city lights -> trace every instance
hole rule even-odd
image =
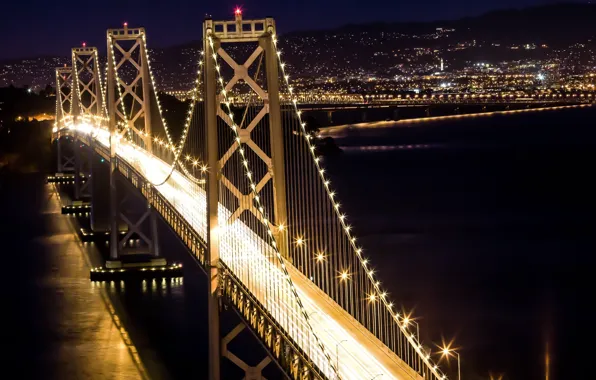
[[[282,325],[287,312],[295,319],[282,326],[301,349],[314,350],[317,356],[312,360],[328,377],[340,377],[353,370],[357,378],[379,378],[391,372],[375,361],[368,347],[360,347],[350,339],[344,339],[340,316],[347,316],[372,334],[376,345],[390,350],[425,378],[441,379],[446,377],[421,342],[418,318],[405,312],[399,313],[400,304],[392,299],[396,292],[382,289],[379,275],[374,269],[374,254],[363,256],[362,239],[357,239],[351,218],[345,213],[351,205],[340,203],[341,181],[330,181],[330,172],[323,167],[325,159],[316,147],[324,133],[313,132],[304,118],[305,104],[380,105],[408,105],[448,103],[545,102],[566,99],[594,99],[589,92],[556,92],[546,88],[554,79],[553,68],[542,62],[478,62],[458,66],[444,49],[417,48],[387,56],[393,59],[402,54],[414,61],[399,74],[376,72],[368,69],[355,73],[346,68],[313,66],[315,75],[305,79],[294,61],[297,43],[289,40],[284,55],[272,24],[257,37],[268,41],[268,65],[279,71],[280,97],[291,131],[296,137],[320,196],[315,200],[324,206],[326,223],[331,226],[333,239],[319,238],[322,228],[309,226],[271,212],[273,200],[262,192],[263,173],[273,167],[264,159],[267,170],[255,166],[255,148],[248,142],[242,109],[256,96],[233,88],[237,77],[228,81],[223,74],[243,70],[229,63],[231,58],[221,47],[221,35],[210,29],[204,42],[206,54],[195,52],[194,59],[199,70],[192,70],[191,90],[170,83],[164,84],[150,57],[158,55],[148,50],[145,31],[141,28],[128,28],[128,33],[139,31],[135,41],[141,51],[139,65],[148,71],[133,77],[133,81],[148,81],[152,98],[134,102],[140,97],[125,80],[130,74],[119,70],[130,54],[119,45],[118,33],[109,34],[108,63],[105,74],[97,73],[102,99],[97,99],[98,115],[74,115],[57,102],[55,135],[76,130],[75,138],[94,140],[102,148],[115,148],[121,172],[131,169],[149,190],[164,196],[172,205],[174,213],[206,236],[206,224],[204,177],[209,170],[203,158],[193,157],[186,145],[193,123],[197,101],[206,101],[201,78],[204,64],[212,69],[219,117],[234,146],[238,180],[245,181],[237,197],[254,209],[253,229],[223,206],[217,209],[217,217],[227,221],[214,230],[221,236],[221,267],[240,278],[238,284],[269,313]],[[181,134],[176,139],[165,119],[159,93],[159,86],[189,101],[188,109],[181,117]],[[154,99],[158,109],[153,122],[164,126],[165,136],[142,129],[133,110]],[[72,96],[81,100],[85,86],[79,77],[81,66],[73,59]],[[336,313],[322,312],[323,305],[308,290],[325,292]],[[441,347],[441,358],[457,357],[459,366],[459,353],[448,345]],[[441,40],[449,31],[438,30],[418,38]],[[341,374],[338,351],[333,361],[333,346],[342,343],[341,357],[358,363],[341,362]],[[241,18],[242,9],[235,7],[236,23],[227,21],[232,27],[247,22]],[[223,166],[210,160],[212,174],[221,175]],[[523,50],[542,49],[538,44],[526,43],[517,46]],[[455,42],[457,49],[472,49],[476,44]],[[352,81],[353,93],[346,93],[346,83]],[[116,113],[116,119],[108,120],[108,108]],[[117,130],[109,132],[105,125],[109,120]],[[401,345],[397,351],[389,346],[396,341]],[[106,95],[109,91],[113,99],[107,104]],[[328,291],[320,284],[326,282],[332,291]],[[64,78],[56,71],[57,83]],[[264,104],[274,98],[261,97]],[[517,113],[526,110],[510,110],[504,112]],[[278,290],[283,298],[273,298]],[[288,69],[299,71],[289,76]],[[327,77],[319,73],[333,72]],[[309,208],[311,199],[305,195]]]

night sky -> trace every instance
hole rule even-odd
[[[439,19],[450,19],[479,14],[490,10],[537,5],[553,2],[549,0],[417,0],[413,1],[377,0],[248,0],[241,1],[223,0],[212,1],[196,0],[161,1],[153,0],[88,1],[5,0],[0,11],[0,59],[31,57],[42,55],[68,55],[70,48],[86,41],[88,46],[98,46],[102,52],[105,46],[105,29],[112,27],[118,27],[126,20],[130,26],[143,26],[147,29],[149,47],[160,47],[201,39],[202,21],[206,14],[212,15],[214,19],[230,19],[236,4],[244,9],[245,18],[259,18],[270,16],[276,18],[279,33],[298,30],[323,29],[350,23],[359,23],[375,21],[429,21]]]

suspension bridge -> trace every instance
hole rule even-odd
[[[167,123],[152,70],[145,29],[128,27],[107,30],[107,58],[104,71],[96,48],[87,46],[72,48],[72,66],[56,68],[56,123],[52,136],[57,148],[58,172],[74,171],[76,197],[91,196],[91,229],[109,231],[109,257],[103,267],[92,269],[92,277],[132,270],[155,271],[171,269],[161,257],[155,220],[160,216],[174,231],[209,278],[209,315],[210,379],[219,379],[221,352],[245,369],[248,378],[260,378],[261,369],[272,360],[291,379],[447,379],[432,354],[434,346],[421,343],[416,322],[392,301],[353,230],[324,166],[325,157],[319,154],[317,136],[303,120],[298,98],[292,96],[294,90],[272,19],[244,20],[238,11],[232,21],[203,21],[203,52],[197,57],[196,80],[181,124]],[[229,356],[226,345],[242,328],[250,328],[270,355],[258,367],[249,367],[235,355]],[[226,302],[236,311],[244,324],[221,339],[219,323],[219,302]],[[120,203],[123,183],[146,202],[146,211],[135,220]],[[96,173],[98,164],[91,158],[85,168],[84,151],[90,156],[99,156],[110,171],[104,182]],[[143,265],[132,266],[126,259],[142,252],[152,255]],[[249,92],[253,95],[248,103],[234,106],[231,98]],[[141,241],[132,248],[127,242],[133,234]],[[103,195],[109,195],[109,207],[100,206]],[[67,155],[66,144],[73,144],[73,157]]]

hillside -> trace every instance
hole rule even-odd
[[[402,33],[408,35],[414,35],[434,32],[436,28],[455,29],[454,37],[462,39],[473,39],[506,43],[523,43],[529,40],[563,46],[569,45],[579,40],[591,38],[596,32],[593,26],[593,21],[596,16],[596,4],[562,3],[521,9],[511,9],[494,11],[479,16],[463,18],[458,20],[439,20],[431,22],[350,24],[339,28],[326,30],[294,32],[286,35],[286,37],[331,35],[336,34],[369,33],[373,34],[386,33]]]
[[[554,59],[560,62],[572,62],[571,67],[579,73],[591,70],[596,64],[596,39],[591,41],[595,31],[592,20],[596,19],[596,5],[567,3],[522,9],[502,10],[462,19],[421,23],[379,23],[348,25],[334,29],[288,33],[281,36],[279,45],[293,76],[326,80],[331,78],[354,79],[360,80],[377,76],[388,78],[398,75],[424,75],[436,71],[439,60],[443,58],[449,70],[461,69],[473,62],[483,61],[495,64],[505,61],[547,62]],[[152,49],[154,68],[161,89],[170,90],[186,89],[194,79],[198,54],[202,47],[201,41],[194,41],[162,49]],[[54,68],[68,62],[68,56],[0,62],[0,87],[13,83],[19,86],[29,84],[38,89],[54,81]]]

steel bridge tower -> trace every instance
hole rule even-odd
[[[73,95],[74,87],[73,82],[74,80],[72,66],[66,66],[62,67],[58,67],[55,72],[56,78],[56,128],[58,133],[62,127],[62,123],[65,118],[71,115],[73,104]],[[56,142],[57,146],[57,164],[56,168],[57,172],[75,171],[75,156],[64,156],[62,149],[60,136],[59,134]]]
[[[72,49],[73,88],[72,99],[72,111],[73,121],[75,124],[79,121],[80,117],[102,117],[104,114],[104,105],[103,89],[100,74],[98,52],[95,47],[87,47],[84,43],[82,47],[76,47]],[[92,146],[89,147],[86,165],[83,161],[80,144],[76,144],[76,130],[75,133],[75,143],[73,148],[75,153],[75,166],[74,170],[75,186],[75,199],[78,200],[82,197],[91,197],[91,191],[93,178],[92,173],[93,150]],[[81,173],[85,176],[86,182],[82,184]]]
[[[74,88],[72,112],[75,119],[80,115],[99,116],[103,115],[103,99],[101,79],[100,80],[98,53],[95,47],[84,47],[77,47],[72,49],[72,66],[74,73]]]
[[[146,48],[146,34],[144,28],[130,28],[125,23],[123,28],[107,30],[107,103],[108,123],[110,135],[110,259],[106,263],[107,268],[121,268],[123,255],[149,252],[152,259],[144,265],[155,266],[166,265],[165,259],[159,257],[159,249],[156,213],[151,204],[151,200],[146,200],[146,210],[135,222],[121,211],[121,203],[118,198],[117,182],[119,173],[117,153],[118,142],[126,136],[135,143],[151,153],[152,149],[151,86],[148,58]],[[144,247],[127,247],[127,241],[134,234],[138,235]],[[119,71],[124,65],[133,72],[133,77],[120,76]],[[128,230],[123,238],[119,238],[121,221],[125,223]],[[145,221],[149,223],[149,234],[144,233],[142,228]],[[130,110],[130,117],[125,111]]]
[[[236,9],[234,21],[214,21],[206,18],[203,25],[203,38],[205,59],[204,82],[206,149],[207,164],[209,171],[207,186],[208,243],[209,283],[209,303],[210,379],[217,380],[220,376],[220,352],[233,361],[246,372],[247,377],[260,376],[261,369],[269,363],[268,357],[256,367],[250,367],[227,350],[227,345],[242,329],[240,325],[223,339],[223,347],[220,351],[218,298],[219,280],[218,268],[220,236],[222,221],[218,220],[219,195],[222,186],[236,198],[237,206],[227,224],[239,218],[244,211],[248,211],[260,220],[260,216],[253,205],[255,194],[261,191],[267,183],[272,182],[273,196],[273,214],[274,234],[281,252],[286,258],[288,249],[287,228],[286,184],[284,162],[284,150],[278,80],[279,76],[277,57],[274,42],[275,30],[275,22],[273,18],[254,20],[243,20],[241,11]],[[241,81],[247,84],[263,106],[258,114],[244,126],[239,126],[238,139],[223,148],[225,153],[221,154],[222,141],[218,141],[219,128],[234,128],[234,122],[222,108],[225,100],[223,92],[229,92]],[[238,183],[234,184],[224,171],[227,162],[240,147],[239,142],[250,148],[267,168],[266,174],[258,182],[254,193],[243,194]],[[237,63],[224,49],[224,44],[258,44],[244,63]],[[220,56],[233,71],[233,78],[226,84],[220,83],[222,88],[218,90],[215,56]],[[260,146],[256,139],[251,137],[251,133],[265,117],[269,119],[269,146]],[[251,75],[248,70],[259,57],[264,63],[266,88],[258,84],[257,74]]]

